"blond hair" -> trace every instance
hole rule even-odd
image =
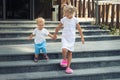
[[[66,13],[70,14],[71,15],[75,14],[77,10],[74,6],[68,5],[64,7],[63,12]]]
[[[38,22],[42,23],[45,23],[45,19],[41,17],[37,17],[39,18],[35,19],[37,24]]]

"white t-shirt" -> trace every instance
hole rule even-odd
[[[63,24],[62,39],[62,48],[66,48],[71,51],[75,50],[74,49],[75,38],[76,32],[76,24],[80,23],[79,22],[77,18],[75,17],[74,17],[70,19],[69,19],[66,17],[65,17],[61,19],[61,23]]]
[[[34,34],[35,36],[34,40],[35,44],[43,43],[41,42],[45,41],[45,37],[48,36],[49,33],[47,29],[43,28],[44,29],[40,30],[37,28],[35,28],[33,32],[33,36]]]

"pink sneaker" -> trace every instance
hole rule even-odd
[[[65,72],[69,74],[72,74],[73,72],[74,71],[70,68],[67,68]]]
[[[64,59],[60,62],[60,66],[63,67],[67,67],[67,60],[64,60]]]

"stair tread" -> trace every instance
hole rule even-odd
[[[120,40],[112,40],[108,41],[91,41],[85,42],[85,43],[83,46],[81,42],[76,42],[75,45],[75,51],[73,52],[79,52],[77,51],[82,52],[96,51],[100,51],[115,50],[120,50]],[[0,55],[6,55],[19,54],[23,55],[24,54],[33,54],[34,52],[34,45],[32,44],[17,44],[19,45],[15,44],[17,45],[4,45],[0,46],[0,52],[1,50]],[[59,52],[61,53],[61,42],[50,42],[52,43],[47,43],[47,49],[48,53]],[[57,44],[57,48],[56,46]]]
[[[10,80],[14,79],[16,80],[17,79],[42,79],[46,78],[44,79],[49,78],[53,78],[53,77],[57,78],[60,77],[58,78],[63,77],[77,76],[81,76],[96,75],[102,74],[115,73],[120,73],[120,66],[111,66],[113,67],[108,67],[96,68],[84,69],[80,69],[74,70],[74,73],[70,75],[71,74],[65,74],[65,72],[63,71],[56,71],[42,72],[36,72],[22,73],[8,74],[3,74],[5,75],[1,74],[0,77],[1,79],[3,80],[12,79]]]
[[[105,37],[120,37],[120,36],[116,35],[98,35],[100,36],[96,35],[92,35],[90,36],[83,36],[86,38],[92,38]],[[27,37],[17,37],[13,38],[0,38],[0,40],[27,40],[29,38]],[[62,38],[61,37],[61,35],[56,38],[58,39]],[[76,38],[80,38],[81,37],[76,35]],[[50,39],[52,38],[46,37],[46,39]]]
[[[32,24],[30,23],[36,23],[35,19],[34,21],[26,21],[22,20],[24,21],[0,21],[0,24],[30,24],[28,23]],[[44,21],[47,23],[51,23],[56,24],[54,23],[59,23],[61,21]],[[82,22],[84,21],[79,21],[80,23],[84,23],[89,24],[87,23],[92,24],[90,23],[94,21],[86,21]]]
[[[61,51],[61,42],[58,41],[61,39],[61,35],[59,35],[57,40],[52,42],[49,37],[47,37],[45,38],[51,42],[47,43],[47,48],[48,52],[47,52],[51,59],[49,61],[41,60],[37,63],[35,63],[30,59],[33,57],[34,49],[34,44],[30,43],[33,41],[33,39],[27,43],[29,43],[29,44],[26,43],[28,38],[27,35],[28,33],[32,33],[36,25],[36,22],[34,21],[0,21],[0,31],[1,37],[3,37],[2,35],[7,33],[10,38],[0,38],[1,43],[7,43],[22,42],[27,44],[4,45],[0,46],[0,56],[3,61],[0,61],[0,68],[2,69],[1,72],[5,70],[6,70],[6,73],[4,74],[1,73],[0,75],[0,79],[3,80],[20,80],[25,79],[23,80],[34,79],[38,79],[42,80],[43,79],[47,79],[51,78],[51,79],[55,78],[72,77],[80,76],[78,77],[92,77],[98,75],[104,75],[101,77],[105,77],[107,76],[103,74],[108,74],[109,76],[113,74],[120,74],[120,65],[116,65],[120,62],[120,36],[117,36],[106,34],[104,34],[110,32],[108,31],[110,30],[102,30],[98,28],[100,28],[99,25],[90,25],[90,22],[80,22],[83,29],[83,32],[90,34],[90,36],[85,35],[85,39],[86,41],[84,45],[83,46],[81,42],[78,42],[80,38],[80,36],[76,35],[77,41],[75,44],[75,51],[72,53],[74,54],[72,62],[73,63],[77,66],[75,69],[73,74],[69,75],[64,73],[63,69],[55,70],[57,69],[53,70],[51,68],[55,65],[59,66]],[[45,28],[46,28],[50,29],[48,31],[52,33],[59,23],[59,21],[46,21]],[[84,69],[77,65],[81,65],[82,63],[89,64],[90,62],[91,67],[87,65],[88,67]],[[45,70],[44,67],[48,67],[51,66],[50,70],[48,71],[37,71],[37,67],[40,67],[41,70]],[[25,34],[26,36],[17,37],[13,37],[14,35],[11,37],[11,35],[9,36],[9,34],[20,34]],[[94,41],[98,39],[107,40],[109,41]],[[120,80],[119,78],[115,79],[104,79],[107,80]],[[32,69],[35,71],[30,71],[24,71],[27,69]],[[98,33],[102,33],[105,35],[98,34],[94,34],[95,32]],[[80,56],[82,54],[83,54],[86,53],[87,57],[84,55]],[[99,63],[103,65],[98,67]],[[17,71],[19,68],[19,71],[15,73],[16,69]],[[15,56],[19,56],[20,55],[19,59]],[[92,35],[91,36],[91,32],[94,32]],[[90,40],[95,40],[93,41],[88,41]],[[100,53],[102,53],[102,54],[98,56]],[[76,56],[78,56],[82,57],[80,58]],[[33,67],[36,67],[34,70]],[[105,64],[106,66],[102,66]],[[26,58],[23,60],[21,59]],[[61,33],[61,32],[62,31],[58,32]],[[96,55],[98,55],[97,56],[93,56]],[[94,64],[95,66],[95,67],[93,66]],[[21,68],[24,67],[24,69]],[[109,63],[111,64],[106,64]],[[43,65],[43,69],[42,67]],[[36,72],[35,70],[36,68]],[[13,69],[13,73],[12,71]]]
[[[8,61],[0,62],[0,67],[8,67],[12,66],[10,67],[17,66],[24,66],[37,65],[45,65],[54,64],[58,64],[59,63],[61,59],[52,59],[50,60],[45,62],[44,60],[40,60],[40,62],[36,63],[35,63],[31,60],[17,61]],[[95,57],[81,58],[74,58],[72,59],[72,63],[79,63],[77,62],[82,63],[95,62],[109,61],[119,61],[120,60],[120,56],[111,56],[107,57]]]
[[[24,27],[28,28],[26,27],[30,28],[28,27],[34,27],[38,25],[34,24],[25,24],[15,25],[14,23],[14,25],[2,24],[4,25],[0,24],[0,28],[6,28],[6,27],[10,28],[8,27],[12,28],[16,28],[21,27],[26,28]],[[99,27],[99,25],[93,25],[95,24],[91,25],[79,25],[82,27]],[[55,24],[49,24],[51,25],[45,24],[44,28],[45,27],[57,27],[57,25]]]
[[[15,33],[32,33],[33,31],[34,30],[26,31],[11,31],[7,30],[9,31],[5,30],[0,30],[0,34],[4,34]],[[109,32],[109,30],[83,30],[83,32]],[[53,30],[47,30],[50,32],[56,32]],[[61,32],[60,30],[58,33]],[[77,29],[76,32],[78,32]]]
[[[15,24],[19,24],[26,23],[27,24],[32,23],[36,23],[36,21],[0,21],[0,24],[4,24],[2,23],[9,24],[10,23],[11,25],[11,23]],[[59,21],[46,21],[46,23],[59,23]]]
[[[114,79],[102,79],[105,80],[120,80],[120,78],[116,78]]]

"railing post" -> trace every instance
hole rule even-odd
[[[98,5],[98,24],[102,23],[101,22],[101,5]]]
[[[111,17],[110,30],[113,26],[114,22],[114,17],[115,17],[114,13],[114,9],[115,5],[113,4],[112,6]]]
[[[79,14],[79,17],[81,17],[82,11],[82,0],[79,0],[79,6],[78,10]]]
[[[116,13],[117,11],[116,16],[116,27],[119,28],[120,28],[120,24],[119,21],[120,15],[119,17],[120,11],[119,12],[120,8],[120,4],[117,4],[116,7]]]
[[[98,12],[99,14],[98,9],[98,0],[96,0],[95,7],[96,7],[95,10],[96,22],[97,25],[98,23]]]
[[[83,0],[83,16],[81,17],[85,17],[85,6],[86,0]]]
[[[103,4],[102,7],[102,24],[104,24],[105,20],[105,4]]]
[[[59,8],[58,13],[58,20],[60,20],[62,16],[60,15],[62,15],[61,10],[61,0],[58,0],[59,7],[58,10]]]
[[[117,4],[116,7],[117,14],[116,15],[116,28],[119,29],[119,36],[120,34],[120,10],[119,12],[120,8],[120,4]]]
[[[88,16],[86,17],[91,17],[91,9],[90,0],[88,0],[88,4],[87,2],[88,6]]]
[[[95,4],[94,0],[92,0],[92,17],[95,17],[95,10],[94,5],[95,7],[94,2]]]
[[[6,0],[3,0],[3,20],[7,19],[6,18]]]
[[[106,25],[108,25],[109,13],[109,6],[111,5],[107,4],[106,7]]]

